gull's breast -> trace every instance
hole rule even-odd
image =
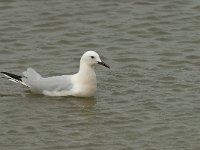
[[[74,85],[73,89],[74,93],[74,96],[87,97],[91,97],[95,95],[97,87],[96,76],[93,78],[77,78],[73,79]]]

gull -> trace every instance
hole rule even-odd
[[[29,88],[33,93],[37,93],[42,94],[49,96],[65,96],[86,97],[92,97],[96,94],[97,84],[95,71],[95,67],[97,64],[110,68],[105,62],[101,61],[101,60],[98,54],[94,51],[86,51],[82,56],[80,60],[80,65],[79,70],[76,74],[70,75],[66,75],[47,77],[43,77],[33,69],[29,68],[25,71],[24,71],[22,76],[21,76],[6,72],[0,72],[9,80],[18,83],[19,83]]]

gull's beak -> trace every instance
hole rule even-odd
[[[98,60],[98,64],[99,64],[108,68],[109,68],[111,67],[102,61],[100,63]]]

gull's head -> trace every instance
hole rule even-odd
[[[107,64],[102,61],[99,56],[95,51],[88,51],[84,53],[81,58],[81,63],[87,64],[88,65],[92,67],[96,66],[96,64],[99,64],[104,66],[108,68],[110,68]]]

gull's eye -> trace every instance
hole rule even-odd
[[[90,57],[93,59],[96,57],[92,56]]]

